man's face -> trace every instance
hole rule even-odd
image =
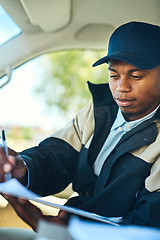
[[[118,60],[109,60],[109,85],[114,99],[118,105],[126,120],[129,121],[133,121],[141,118],[152,112],[160,103],[160,66],[150,70],[143,70],[136,67],[125,62]]]

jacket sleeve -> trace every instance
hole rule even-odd
[[[144,225],[156,227],[160,227],[160,158],[158,157],[154,163],[151,169],[150,174],[146,179],[145,182],[145,188],[142,189],[137,196],[137,199],[135,203],[134,209],[123,219],[122,224],[129,224]]]
[[[145,189],[144,189],[138,194],[134,209],[126,216],[123,218],[122,223],[123,224],[140,225],[156,227],[160,227],[160,192],[156,191],[152,192],[150,192]]]
[[[90,104],[80,111],[73,120],[69,122],[67,126],[59,131],[55,132],[53,135],[41,142],[38,146],[25,150],[20,153],[21,156],[27,164],[29,180],[29,188],[40,195],[43,196],[59,192],[65,188],[68,184],[72,182],[77,161],[84,137],[85,133],[84,133],[88,120],[92,114],[92,104]],[[88,132],[87,136],[89,139],[90,133]]]

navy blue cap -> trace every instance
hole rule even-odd
[[[139,22],[130,22],[122,25],[116,29],[113,33],[110,38],[107,56],[100,59],[93,64],[93,67],[97,66],[104,63],[108,63],[109,59],[115,59],[123,61],[128,63],[141,69],[151,69],[157,67],[160,63],[160,28],[158,25],[154,25],[147,23]]]

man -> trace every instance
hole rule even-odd
[[[115,217],[122,216],[122,224],[131,224],[160,227],[160,156],[160,144],[159,144],[160,132],[160,27],[155,25],[139,22],[131,22],[121,26],[115,30],[110,39],[109,47],[107,56],[97,61],[93,66],[105,63],[108,63],[109,75],[109,84],[102,84],[96,85],[89,83],[88,84],[93,97],[93,103],[81,110],[73,120],[63,129],[53,134],[53,136],[46,139],[38,146],[24,151],[18,155],[10,149],[10,155],[7,159],[0,148],[0,177],[1,181],[5,181],[5,173],[9,172],[22,183],[27,186],[33,191],[43,196],[56,193],[65,188],[69,183],[73,183],[73,190],[78,192],[79,196],[70,199],[66,204],[82,209],[102,215],[110,217]],[[45,216],[33,205],[27,201],[9,196],[6,196],[20,217],[25,221],[36,231],[37,224],[40,219],[45,219],[52,222],[67,223],[69,217],[67,213],[61,211],[58,217]]]

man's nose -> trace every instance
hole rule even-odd
[[[122,92],[129,92],[131,89],[130,80],[126,77],[122,77],[118,80],[117,87],[117,91]]]

